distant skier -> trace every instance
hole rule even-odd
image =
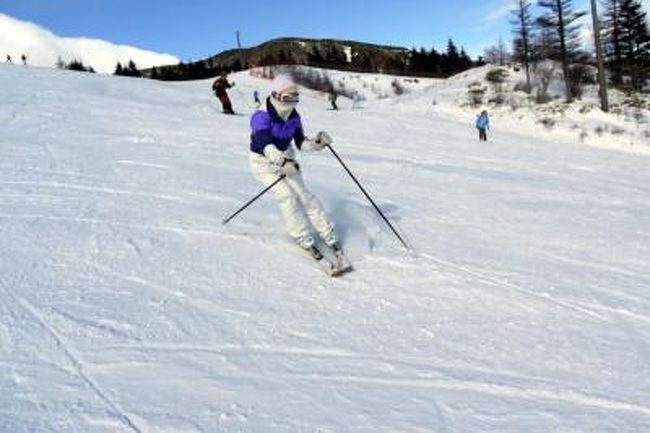
[[[362,100],[362,97],[358,91],[354,91],[352,95],[352,108],[353,110],[359,108],[360,108],[360,104]]]
[[[216,96],[220,101],[222,105],[222,109],[223,113],[228,114],[235,114],[232,107],[232,104],[226,90],[234,86],[235,85],[234,81],[233,83],[228,82],[226,72],[222,72],[219,78],[214,81],[212,88]]]
[[[333,110],[338,110],[338,107],[336,103],[338,95],[337,95],[336,91],[332,90],[329,95],[329,98],[328,98],[331,104]]]
[[[259,108],[261,105],[261,103],[258,90],[254,90],[253,95],[254,103],[256,108]]]
[[[487,111],[484,110],[477,116],[475,124],[479,132],[479,141],[487,141],[487,135],[486,131],[489,130],[489,119]]]
[[[266,186],[270,185],[282,175],[286,176],[283,181],[276,185],[272,190],[284,219],[289,235],[318,261],[323,258],[312,234],[313,227],[321,239],[336,252],[340,252],[341,248],[333,224],[327,216],[317,198],[308,190],[303,181],[291,142],[301,151],[320,151],[333,141],[325,131],[318,132],[314,139],[306,138],[304,134],[300,115],[295,109],[299,101],[298,87],[285,77],[279,75],[274,84],[275,91],[262,102],[260,109],[255,112],[251,119],[251,130],[250,163],[252,171],[256,178]]]
[[[6,63],[13,63],[10,55],[8,53],[6,56]]]
[[[22,62],[24,66],[27,66],[27,58],[25,54],[22,54],[21,57]]]

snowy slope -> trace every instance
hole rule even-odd
[[[291,246],[272,199],[263,198],[225,228],[219,221],[261,189],[250,173],[247,162],[248,116],[222,117],[209,91],[210,82],[172,83],[0,65],[0,240],[0,432],[650,432],[650,187],[649,156],[584,146],[574,138],[518,128],[496,127],[487,143],[479,143],[464,113],[424,111],[416,96],[368,101],[362,110],[327,111],[325,98],[305,91],[301,108],[308,134],[325,128],[334,136],[336,149],[414,246],[416,255],[406,254],[328,152],[300,156],[306,179],[335,219],[357,271],[337,280],[326,278]],[[250,114],[249,100],[253,89],[268,90],[268,82],[239,73],[232,94],[235,108]]]

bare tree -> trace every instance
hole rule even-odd
[[[601,109],[605,112],[609,111],[609,107],[607,95],[607,91],[606,78],[604,72],[604,66],[601,42],[600,33],[601,33],[597,10],[596,0],[591,0],[592,14],[593,23],[594,41],[596,52],[598,73],[599,91],[599,95],[601,99]]]
[[[531,4],[530,0],[515,0],[516,8],[511,11],[515,18],[510,22],[514,27],[513,31],[515,35],[513,54],[515,60],[523,63],[526,74],[526,92],[530,93],[531,87],[530,72],[531,50],[531,41],[533,24],[531,12]]]
[[[497,65],[504,66],[508,64],[511,56],[506,46],[501,38],[499,38],[498,43],[489,47],[484,50],[484,60],[488,63]]]

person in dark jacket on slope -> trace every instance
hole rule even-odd
[[[235,85],[234,81],[233,83],[228,82],[227,76],[227,72],[222,72],[219,78],[214,81],[212,88],[216,96],[220,101],[222,105],[223,113],[228,114],[235,114],[232,107],[232,104],[226,90],[234,86]]]

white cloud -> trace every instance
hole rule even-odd
[[[481,20],[483,25],[490,26],[495,25],[501,22],[506,18],[510,16],[510,12],[514,9],[514,4],[512,0],[501,0],[498,2],[492,3],[490,6],[490,11]]]
[[[482,33],[496,28],[497,27],[503,27],[503,23],[507,21],[511,14],[511,10],[513,10],[513,0],[496,0],[484,5],[479,9],[473,9],[466,14],[476,23],[471,27],[471,32],[476,33]]]
[[[578,21],[579,26],[579,37],[581,42],[584,47],[590,50],[593,50],[595,45],[594,43],[594,39],[593,20],[590,12]]]
[[[11,55],[15,62],[19,62],[22,54],[27,55],[29,65],[54,67],[59,56],[66,62],[76,59],[81,60],[85,65],[93,67],[97,72],[112,73],[117,62],[127,63],[131,58],[139,68],[170,64],[175,64],[179,62],[178,58],[172,55],[152,52],[125,45],[116,45],[106,41],[97,39],[61,37],[44,28],[33,23],[18,20],[14,18],[0,13],[0,58],[3,62],[6,54]]]

